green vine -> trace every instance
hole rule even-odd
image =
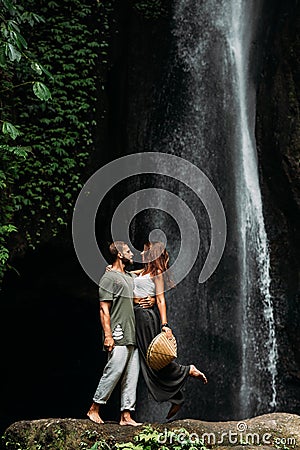
[[[0,0],[0,63],[1,85],[0,94],[1,114],[0,155],[1,166],[0,173],[0,188],[1,192],[0,207],[0,282],[2,279],[6,268],[11,266],[8,264],[10,253],[8,247],[8,242],[12,234],[19,230],[14,222],[14,214],[17,209],[13,188],[19,176],[19,170],[31,150],[30,147],[12,144],[18,137],[22,136],[23,132],[19,125],[11,123],[14,119],[13,98],[12,94],[16,88],[31,85],[34,93],[38,99],[47,101],[51,98],[51,94],[47,86],[39,80],[39,76],[43,73],[51,77],[50,73],[34,58],[23,35],[23,29],[27,24],[33,27],[44,20],[41,16],[25,10],[21,5],[9,0]],[[27,73],[31,79],[20,82],[14,82],[17,69],[20,64],[27,65]]]
[[[91,2],[87,0],[65,0],[64,2],[27,0],[25,7],[35,12],[27,15],[28,21],[23,24],[23,31],[31,50],[29,65],[19,59],[17,67],[3,77],[2,93],[5,97],[5,116],[17,120],[18,125],[11,124],[16,120],[5,121],[3,136],[7,141],[2,143],[10,146],[7,138],[16,141],[4,158],[4,170],[0,172],[0,186],[5,192],[5,199],[0,205],[1,222],[0,235],[0,259],[2,263],[0,277],[10,265],[9,261],[17,254],[22,255],[28,247],[35,249],[37,245],[54,237],[70,222],[75,201],[82,186],[87,177],[92,156],[98,150],[95,146],[96,129],[101,127],[101,122],[105,117],[105,105],[98,106],[99,100],[105,96],[106,73],[109,66],[109,41],[114,20],[111,16],[114,8],[113,2]],[[28,81],[28,76],[33,69],[39,74],[40,80]],[[32,28],[30,22],[37,17],[41,17],[38,28]],[[25,88],[28,84],[33,84],[33,90],[28,93]],[[13,152],[14,156],[13,165],[9,162],[8,157]],[[47,80],[52,72],[53,78]],[[46,86],[46,77],[50,91]],[[23,10],[22,4],[18,7]]]
[[[99,134],[106,123],[107,100],[106,95],[107,72],[112,62],[110,42],[116,32],[119,11],[116,0],[66,0],[62,2],[41,0],[0,0],[4,13],[0,13],[2,25],[2,38],[0,42],[0,74],[1,84],[0,91],[2,131],[0,138],[1,159],[0,182],[1,195],[0,206],[0,283],[7,268],[12,267],[13,258],[17,255],[22,256],[28,248],[35,249],[40,243],[48,241],[66,229],[71,222],[74,205],[80,190],[90,174],[94,170],[93,159],[102,148],[97,148]],[[147,19],[155,19],[166,15],[168,5],[162,0],[131,0],[131,9]]]
[[[146,19],[149,20],[156,20],[162,17],[166,17],[168,14],[168,2],[165,0],[131,0],[133,9],[136,11]]]

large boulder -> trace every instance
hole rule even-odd
[[[258,448],[262,450],[279,449],[300,449],[300,416],[286,413],[273,413],[259,416],[249,419],[238,421],[212,422],[190,419],[181,420],[160,424],[148,424],[160,432],[160,442],[165,444],[168,448],[172,448],[170,439],[167,435],[168,430],[186,429],[189,433],[191,445],[197,437],[202,438],[207,448],[223,450],[231,448],[247,450]],[[142,431],[144,427],[121,426],[114,422],[109,422],[103,425],[96,424],[87,419],[57,418],[15,422],[6,429],[3,437],[2,448],[8,450],[88,450],[98,441],[104,441],[108,444],[108,448],[113,448],[115,443],[133,441],[134,436]]]

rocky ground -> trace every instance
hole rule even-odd
[[[153,428],[160,431],[162,442],[167,430],[177,430],[184,427],[189,433],[193,433],[190,439],[202,438],[206,447],[212,449],[227,450],[231,448],[247,450],[256,449],[264,450],[277,449],[300,449],[300,416],[294,414],[280,413],[271,413],[240,421],[208,422],[191,419],[180,420],[162,424],[155,423],[151,424]],[[57,418],[15,422],[7,428],[2,439],[2,448],[8,450],[88,450],[98,441],[104,441],[109,445],[105,449],[113,448],[116,443],[133,441],[134,436],[143,430],[143,427],[120,426],[114,422],[109,422],[103,425],[98,425],[87,419]],[[163,444],[171,449],[170,442]],[[97,445],[93,450],[103,448]]]

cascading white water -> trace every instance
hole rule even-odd
[[[160,151],[170,152],[189,160],[199,167],[210,179],[219,193],[224,206],[228,228],[226,247],[220,266],[205,286],[199,286],[197,270],[191,272],[185,281],[178,286],[168,310],[183,339],[180,349],[188,363],[201,357],[202,364],[211,374],[211,391],[200,391],[199,385],[189,386],[183,411],[190,416],[225,420],[233,418],[239,419],[268,412],[276,408],[277,347],[274,315],[270,287],[270,261],[260,188],[255,139],[255,86],[251,79],[251,53],[256,36],[259,12],[254,10],[254,0],[173,0],[172,5],[172,51],[166,65],[165,76],[154,97],[153,122],[145,131],[151,145]],[[198,270],[207,253],[210,229],[203,210],[193,196],[180,184],[164,180],[164,185],[184,199],[196,214],[200,229],[202,246],[199,253]],[[170,253],[174,255],[180,241],[177,231],[172,229],[168,218],[154,221],[166,226]],[[197,330],[191,342],[190,328]],[[181,299],[187,299],[188,306]]]
[[[240,225],[242,254],[241,261],[241,296],[243,317],[242,322],[242,379],[240,392],[241,402],[241,415],[251,414],[250,401],[252,395],[258,396],[258,401],[261,402],[261,394],[253,384],[253,380],[251,366],[255,365],[262,370],[266,368],[269,373],[271,388],[271,398],[268,404],[273,410],[276,406],[276,381],[278,356],[273,307],[270,291],[270,258],[263,214],[263,210],[258,171],[255,143],[254,130],[249,123],[248,106],[248,97],[255,88],[250,85],[249,74],[249,65],[251,37],[251,30],[247,25],[246,5],[244,0],[231,0],[231,18],[228,22],[229,26],[227,39],[229,45],[238,104],[239,117],[237,117],[237,138],[241,153],[238,187],[238,205]],[[251,278],[250,267],[250,252],[254,257],[257,263],[258,275],[258,284],[263,304],[263,314],[267,331],[266,335],[265,352],[257,348],[256,336],[257,330],[253,328],[253,323],[248,321],[249,309],[254,306],[251,300],[251,286],[249,282]],[[248,358],[250,352],[252,347],[252,357]]]
[[[238,296],[236,309],[239,325],[236,338],[240,339],[241,353],[239,357],[241,375],[239,397],[236,414],[240,417],[250,416],[275,409],[276,405],[277,346],[273,306],[270,291],[270,258],[264,220],[259,178],[255,140],[255,86],[251,78],[251,53],[257,30],[257,22],[259,18],[258,3],[251,0],[208,0],[197,3],[192,0],[176,0],[174,8],[174,22],[173,33],[176,39],[176,63],[185,73],[185,96],[182,109],[184,113],[178,122],[182,125],[173,130],[173,137],[169,139],[172,148],[178,148],[186,156],[192,158],[203,170],[208,170],[212,177],[216,176],[218,187],[223,188],[226,167],[219,174],[216,162],[224,158],[228,162],[232,158],[234,181],[227,182],[228,190],[234,190],[235,194],[230,198],[230,202],[235,201],[235,224],[237,231],[235,256],[238,260],[238,269],[237,286]],[[218,326],[214,333],[219,333]]]

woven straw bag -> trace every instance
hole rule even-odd
[[[149,367],[155,370],[160,370],[172,361],[177,357],[177,344],[175,336],[173,335],[172,339],[168,339],[165,332],[161,332],[152,340],[147,350],[146,361]]]

